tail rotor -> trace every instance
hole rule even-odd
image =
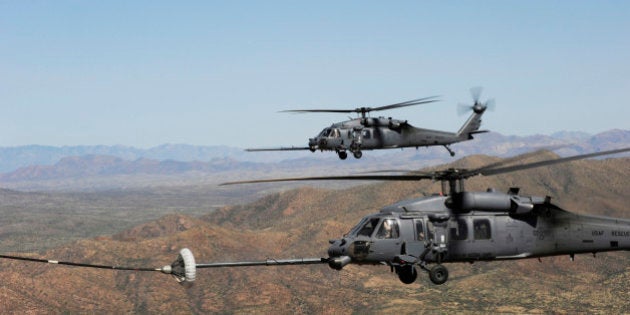
[[[494,99],[490,99],[483,103],[480,100],[481,95],[483,88],[481,87],[474,87],[470,89],[471,95],[474,101],[473,105],[463,104],[458,104],[457,110],[459,115],[463,115],[467,113],[472,110],[476,113],[482,113],[487,109],[493,111],[496,105]]]

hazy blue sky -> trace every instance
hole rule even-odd
[[[331,114],[293,115],[277,112],[286,109],[323,108],[350,108],[381,105],[439,94],[443,102],[382,113],[387,116],[407,119],[415,126],[456,131],[467,117],[456,115],[457,102],[470,102],[469,87],[484,86],[484,97],[496,98],[497,110],[486,115],[483,128],[509,135],[549,134],[561,130],[577,130],[595,133],[615,128],[630,129],[630,1],[313,1],[16,1],[0,1],[0,146],[37,145],[119,144],[146,147],[167,143],[248,147],[304,144],[324,127],[347,116]]]

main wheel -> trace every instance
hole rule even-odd
[[[405,284],[410,284],[414,282],[417,278],[417,272],[413,265],[405,265],[397,268],[397,270],[398,276],[401,282]]]
[[[339,150],[338,155],[341,160],[345,160],[347,157],[347,152],[345,151],[340,151]]]
[[[360,151],[355,151],[353,154],[356,159],[360,159],[362,156],[362,152]]]
[[[433,267],[432,267],[429,272],[429,277],[431,281],[435,284],[440,285],[444,283],[448,280],[448,272],[447,268],[442,265],[437,265]]]

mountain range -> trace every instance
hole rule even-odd
[[[291,175],[308,173],[321,175],[333,171],[337,174],[345,174],[373,169],[380,169],[404,166],[411,168],[419,168],[455,160],[441,147],[421,148],[417,149],[368,151],[361,160],[349,159],[341,162],[333,152],[273,152],[251,153],[238,148],[221,146],[208,147],[170,144],[148,149],[119,146],[87,146],[63,147],[31,146],[0,148],[0,187],[27,190],[85,190],[114,189],[124,187],[142,187],[159,184],[166,186],[217,183],[225,179],[246,178],[261,174],[277,173],[283,175]],[[480,154],[504,157],[515,155],[540,148],[551,148],[562,156],[614,149],[630,144],[630,131],[616,129],[591,136],[580,132],[561,132],[550,136],[538,135],[524,137],[506,136],[496,133],[479,134],[475,140],[457,144],[452,147],[457,153],[457,157]]]

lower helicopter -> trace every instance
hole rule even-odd
[[[464,180],[479,175],[489,176],[599,156],[628,152],[630,148],[620,149],[516,165],[505,166],[532,154],[527,154],[475,169],[462,169],[454,168],[428,173],[413,172],[403,175],[366,175],[309,177],[253,180],[224,183],[226,185],[294,181],[345,180],[371,180],[404,181],[432,180],[442,182],[443,194],[403,201],[384,207],[377,213],[366,216],[346,234],[337,239],[329,240],[328,258],[304,258],[275,260],[205,263],[196,263],[192,252],[186,248],[182,249],[174,263],[159,268],[108,266],[0,254],[0,258],[80,267],[119,270],[160,272],[173,275],[178,282],[185,284],[195,281],[198,269],[212,268],[327,264],[331,269],[340,270],[349,264],[388,265],[403,283],[411,284],[418,278],[418,269],[427,272],[431,282],[438,285],[447,282],[449,273],[444,263],[506,260],[568,255],[573,259],[575,254],[630,250],[630,219],[583,215],[570,212],[551,202],[551,198],[521,195],[518,188],[511,188],[506,194],[490,190],[483,192],[470,192],[464,190]]]

